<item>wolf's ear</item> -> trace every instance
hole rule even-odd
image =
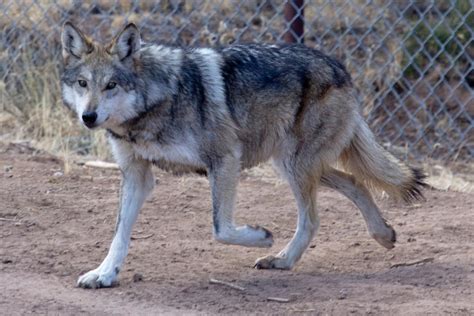
[[[109,46],[108,51],[112,54],[117,54],[120,60],[124,60],[129,57],[133,56],[140,48],[141,44],[141,40],[140,33],[136,25],[132,23],[130,23],[118,34]]]
[[[61,37],[63,58],[66,60],[71,56],[80,59],[83,55],[92,51],[93,47],[92,43],[70,22],[66,22],[63,26]]]

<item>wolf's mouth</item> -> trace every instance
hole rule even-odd
[[[104,124],[104,123],[108,121],[109,117],[108,115],[105,120],[99,123],[96,121],[92,123],[84,122],[83,120],[83,123],[87,128],[93,130],[91,129],[95,129],[99,127]]]
[[[87,128],[92,129],[98,126],[96,124],[95,122],[93,123],[89,123],[83,122],[83,123]]]

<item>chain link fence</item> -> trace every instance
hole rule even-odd
[[[474,105],[474,10],[473,0],[442,1],[388,0],[307,0],[300,8],[294,1],[268,0],[255,1],[203,0],[124,1],[34,0],[2,0],[0,6],[0,109],[12,113],[24,113],[27,106],[32,106],[34,92],[40,100],[47,95],[51,102],[59,104],[58,78],[60,59],[60,29],[64,21],[72,20],[97,40],[105,41],[110,39],[114,31],[131,21],[140,27],[146,40],[185,46],[228,45],[251,42],[266,43],[282,42],[285,33],[289,31],[296,39],[338,58],[347,66],[359,91],[365,114],[373,130],[387,149],[402,157],[420,159],[429,157],[446,161],[470,161],[474,153],[473,123]],[[304,19],[304,35],[294,33],[288,26],[296,19]],[[288,22],[284,17],[285,5],[292,5],[297,15]],[[43,85],[42,90],[32,88],[36,85]]]

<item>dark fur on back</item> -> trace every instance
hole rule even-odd
[[[247,46],[239,45],[219,50],[222,60],[220,71],[224,85],[225,105],[228,110],[236,136],[243,143],[242,167],[250,167],[269,158],[271,150],[265,143],[270,137],[275,143],[282,134],[292,130],[296,132],[301,126],[300,118],[308,112],[307,105],[324,96],[332,88],[338,89],[351,86],[351,78],[342,64],[318,51],[302,45],[286,45],[282,47],[252,44]],[[210,88],[202,73],[206,61],[196,53],[195,49],[184,49],[180,68],[175,68],[157,63],[153,56],[143,52],[136,76],[140,83],[136,87],[144,97],[144,111],[138,116],[126,122],[122,126],[128,133],[122,134],[109,130],[109,134],[113,137],[133,142],[143,137],[142,132],[145,126],[154,126],[155,138],[150,140],[163,144],[174,143],[184,129],[193,129],[211,133],[228,129],[229,122],[223,122],[224,118],[216,118],[217,106],[208,99],[206,90]],[[148,86],[150,81],[154,85],[167,87],[174,86],[159,102],[148,102],[150,91],[156,88]],[[220,142],[214,144],[201,154],[204,159],[225,154],[225,145]],[[184,170],[195,170],[202,173],[202,166],[176,166],[180,173]],[[166,162],[166,170],[172,169],[172,162]]]
[[[222,68],[222,74],[225,82],[227,103],[234,119],[239,123],[239,113],[247,110],[242,103],[242,96],[245,101],[264,100],[268,95],[286,97],[288,93],[294,94],[297,104],[302,104],[301,99],[305,97],[305,87],[311,82],[317,96],[322,97],[332,85],[338,88],[351,84],[351,78],[344,66],[334,59],[318,51],[299,44],[281,46],[283,47],[252,44],[247,46],[240,45],[228,48],[221,51],[224,58],[224,64]],[[267,102],[263,102],[262,106],[266,106]],[[274,102],[268,107],[275,106]],[[318,67],[318,72],[313,71]]]

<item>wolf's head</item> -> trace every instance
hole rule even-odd
[[[112,128],[138,115],[144,106],[142,97],[137,91],[138,82],[135,69],[140,52],[141,42],[139,30],[134,24],[128,24],[108,45],[102,45],[95,43],[84,36],[82,32],[70,23],[66,22],[63,27],[61,38],[62,46],[62,53],[64,60],[64,70],[61,80],[63,102],[76,112],[81,122],[89,128],[101,127]]]

